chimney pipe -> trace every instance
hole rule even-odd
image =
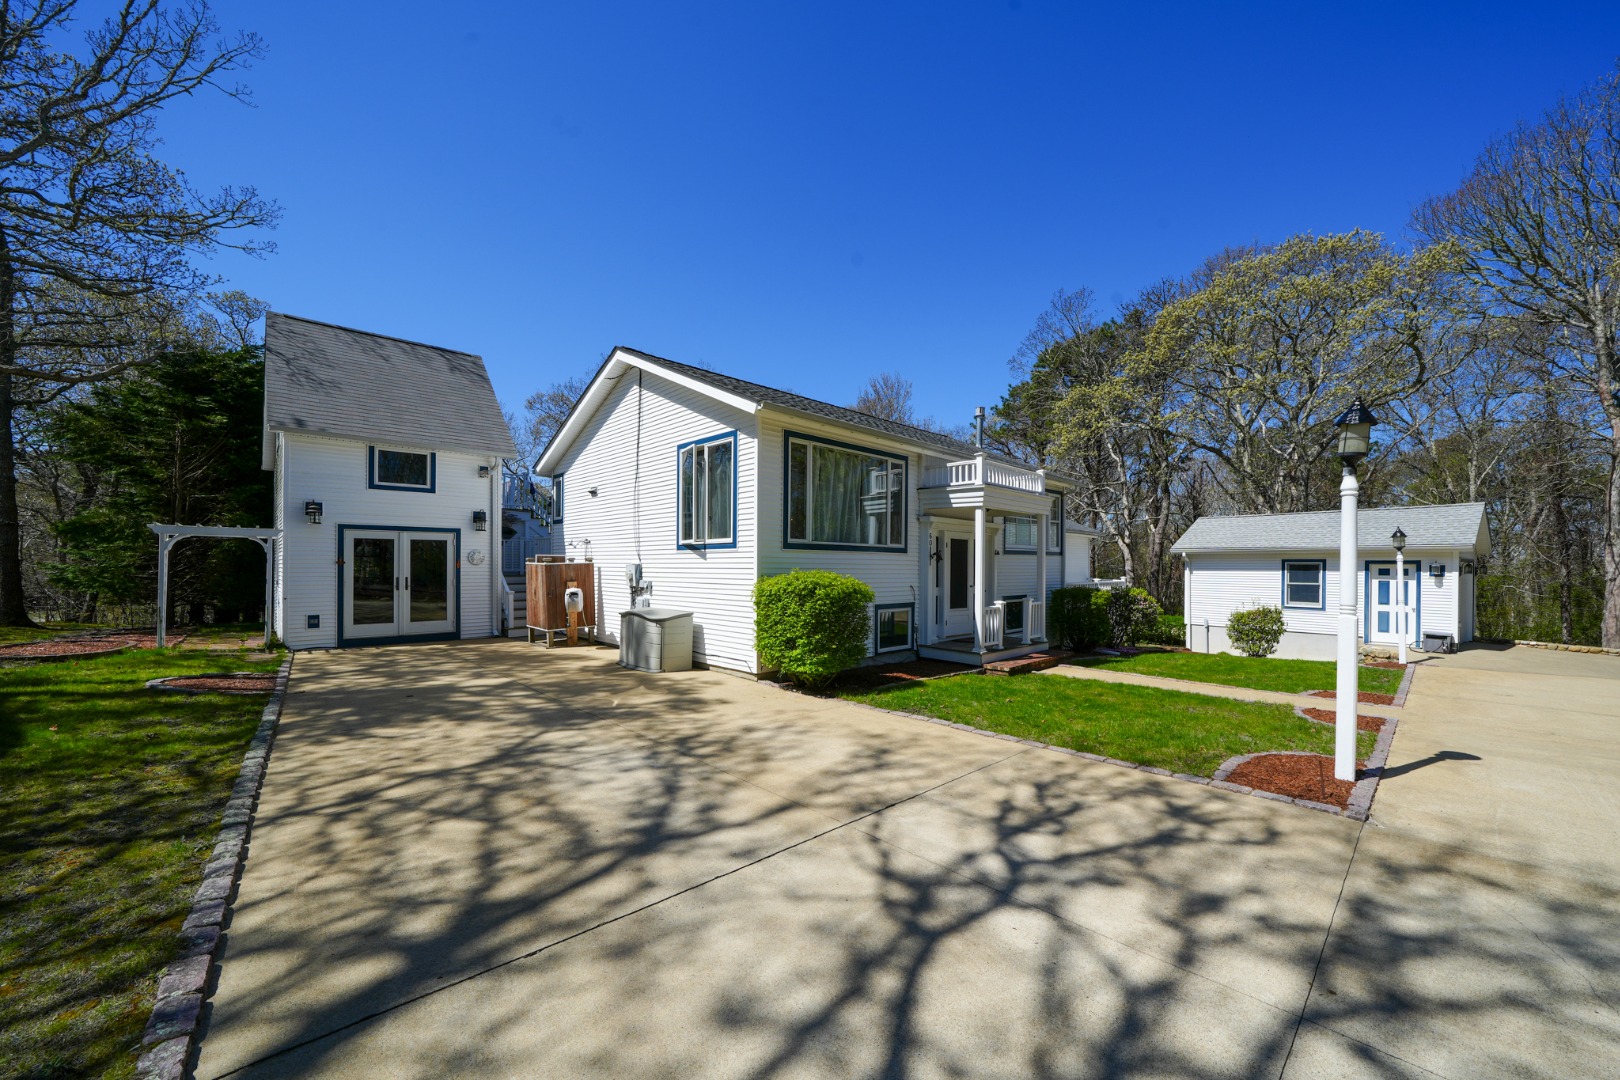
[[[974,420],[975,424],[975,446],[981,449],[983,448],[984,425],[986,414],[986,410],[982,405],[976,408]]]

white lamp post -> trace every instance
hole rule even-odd
[[[1398,662],[1404,666],[1408,662],[1407,649],[1407,642],[1409,622],[1407,611],[1407,591],[1405,586],[1403,553],[1407,535],[1398,526],[1391,537],[1391,542],[1396,554],[1396,577],[1397,583],[1396,630],[1398,641]]]
[[[1344,465],[1341,485],[1341,534],[1339,568],[1339,606],[1336,685],[1335,778],[1354,782],[1356,778],[1356,738],[1359,688],[1358,677],[1359,640],[1357,604],[1358,556],[1357,509],[1359,486],[1355,466],[1369,453],[1371,428],[1377,421],[1358,396],[1350,408],[1335,420],[1338,433],[1337,451]]]

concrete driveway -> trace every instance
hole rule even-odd
[[[1355,822],[705,672],[650,676],[617,669],[611,650],[555,651],[501,641],[300,656],[258,814],[196,1074],[200,1077],[1123,1077],[1610,1076],[1620,1049],[1620,659],[1461,654],[1419,671],[1371,823]]]

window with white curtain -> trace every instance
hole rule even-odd
[[[831,546],[903,550],[906,544],[905,517],[906,460],[866,449],[825,442],[791,434],[787,438],[787,515],[785,541],[790,546]]]
[[[688,546],[711,546],[735,544],[736,434],[732,432],[715,438],[679,447],[679,543]]]

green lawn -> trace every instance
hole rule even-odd
[[[1224,760],[1238,754],[1280,750],[1302,750],[1332,755],[1334,734],[1332,727],[1300,719],[1288,706],[1234,701],[1178,691],[1041,674],[1007,677],[968,674],[843,694],[846,698],[889,709],[927,715],[988,730],[1183,773],[1210,776]],[[1360,733],[1357,753],[1363,760],[1372,748],[1373,734]]]
[[[1195,653],[1163,652],[1146,652],[1133,656],[1124,657],[1090,656],[1072,659],[1071,664],[1261,690],[1294,693],[1336,689],[1336,666],[1333,662]],[[1359,691],[1392,695],[1396,693],[1403,674],[1400,670],[1359,667]]]
[[[206,644],[229,644],[244,647],[251,646],[256,648],[262,645],[265,627],[262,622],[226,623],[191,626],[171,627],[169,632],[177,636],[184,635],[186,645],[195,646]]]
[[[144,681],[159,676],[233,670],[274,671],[276,661],[246,662],[236,655],[143,650],[98,659],[0,668],[0,1061],[5,1077],[131,1077],[139,1040],[150,1011],[157,977],[170,959],[239,766],[267,696],[187,695],[146,691]]]

